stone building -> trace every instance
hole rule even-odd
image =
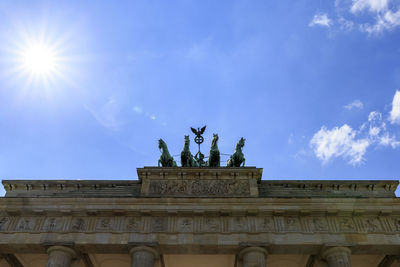
[[[139,181],[10,180],[2,181],[7,194],[0,201],[0,266],[113,267],[135,266],[148,267],[236,267],[287,266],[316,267],[327,266],[392,267],[399,266],[400,244],[400,202],[394,193],[398,185],[398,181],[348,181],[294,181],[261,180],[262,169],[253,167],[231,168],[168,168],[147,167],[137,169]]]

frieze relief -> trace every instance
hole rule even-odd
[[[148,194],[151,195],[174,196],[219,196],[248,196],[250,193],[250,188],[248,180],[234,180],[230,179],[228,180],[160,180],[151,180],[149,186]]]
[[[43,217],[39,216],[33,217],[0,217],[0,233],[17,232],[31,232],[35,233],[40,232],[80,232],[84,233],[107,232],[111,232],[164,233],[217,233],[221,232],[228,233],[311,233],[330,233],[334,234],[343,233],[373,233],[396,234],[400,233],[400,217],[382,216],[289,216],[273,216],[268,216],[152,216],[145,217],[135,216],[113,216],[91,217],[87,216],[71,217],[54,216]]]

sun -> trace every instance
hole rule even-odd
[[[38,43],[26,47],[24,52],[22,56],[23,68],[27,71],[33,75],[45,76],[49,75],[56,70],[56,54],[54,50],[50,47],[44,44]]]

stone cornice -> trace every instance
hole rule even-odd
[[[6,197],[55,198],[82,197],[86,198],[131,197],[137,198],[158,197],[228,198],[230,197],[243,198],[249,197],[264,198],[377,198],[394,198],[399,181],[395,180],[261,180],[262,169],[252,167],[238,168],[168,168],[146,167],[137,169],[140,180],[125,180],[121,181],[115,180],[2,180],[6,193]]]

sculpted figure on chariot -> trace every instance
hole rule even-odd
[[[189,135],[184,135],[184,146],[182,151],[180,155],[181,163],[181,167],[220,167],[221,163],[221,155],[218,146],[218,142],[219,138],[218,134],[213,134],[213,136],[209,153],[208,159],[209,160],[205,161],[205,155],[201,153],[200,148],[200,144],[203,143],[204,139],[202,135],[207,127],[206,126],[196,129],[191,127],[192,132],[196,135],[195,140],[196,144],[198,144],[199,148],[198,152],[193,156],[190,151],[190,142]],[[242,137],[238,142],[233,153],[227,162],[226,167],[243,167],[245,164],[245,158],[242,150],[245,144],[245,139]],[[158,166],[167,167],[178,167],[174,159],[170,154],[167,147],[166,143],[161,139],[159,141],[159,148],[162,153],[158,162]],[[228,154],[221,154],[224,155]]]

